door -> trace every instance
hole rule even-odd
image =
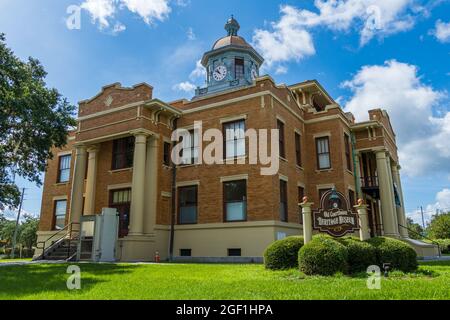
[[[110,198],[110,208],[117,209],[119,216],[119,238],[127,237],[129,230],[130,217],[131,197],[131,189],[123,189],[121,190],[117,190],[111,191]]]

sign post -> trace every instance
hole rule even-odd
[[[300,205],[302,207],[303,223],[303,230],[304,244],[305,244],[309,243],[312,239],[312,231],[313,233],[312,224],[312,215],[311,208],[313,204],[313,203],[308,202],[308,198],[304,196],[303,201]]]
[[[358,213],[359,222],[360,228],[360,241],[364,241],[370,238],[370,236],[368,224],[368,215],[367,210],[368,206],[363,204],[363,200],[359,198],[358,203],[358,205],[354,206]]]

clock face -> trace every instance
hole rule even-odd
[[[226,77],[227,73],[227,68],[223,65],[219,65],[221,66],[216,67],[214,71],[213,72],[213,78],[217,81],[221,81]]]
[[[254,80],[258,77],[258,73],[256,69],[257,68],[252,68],[251,73],[252,79]]]

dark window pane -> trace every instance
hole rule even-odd
[[[197,186],[192,186],[188,187],[180,187],[178,191],[179,197],[178,201],[179,203],[179,224],[193,224],[197,223]]]
[[[235,256],[240,257],[241,255],[241,251],[240,247],[239,249],[231,248],[233,249],[228,249],[228,256],[233,257],[231,256]]]
[[[302,166],[301,149],[301,136],[297,133],[295,133],[295,138],[296,156],[296,164],[301,167]]]
[[[246,221],[247,206],[246,185],[246,180],[240,180],[242,181],[224,182],[224,202],[225,216],[225,220],[229,222],[236,221]]]
[[[277,121],[277,127],[279,131],[279,147],[280,157],[284,158],[286,157],[285,152],[285,141],[284,128],[284,124],[282,121],[278,120]]]
[[[352,171],[351,156],[351,148],[349,136],[346,133],[344,136],[345,146],[345,150],[347,169],[350,171]]]
[[[222,126],[225,132],[224,139],[225,152],[224,154],[225,158],[233,158],[247,155],[246,154],[245,135],[245,120],[240,120],[234,122],[226,123]]]
[[[114,170],[118,170],[127,168],[131,168],[133,165],[134,150],[135,138],[133,137],[128,137],[126,138],[118,139],[113,142],[112,168]]]
[[[60,230],[64,228],[65,226],[65,222],[67,207],[67,200],[57,200],[59,201],[55,201],[55,206],[54,210],[55,218],[55,224],[54,229],[56,230]]]
[[[167,142],[164,142],[164,148],[163,159],[164,165],[169,166],[170,164],[170,158],[171,148],[171,144]]]
[[[235,61],[235,79],[239,79],[244,78],[244,59],[238,58],[236,58]]]
[[[283,180],[280,180],[280,220],[284,222],[287,222],[288,220],[288,216],[287,197],[287,182]]]
[[[191,257],[192,255],[192,250],[190,249],[180,249],[180,256],[183,257]]]
[[[356,204],[355,199],[355,192],[353,190],[349,190],[349,200],[351,208],[353,211],[353,206],[357,205]]]
[[[57,182],[60,183],[68,182],[70,178],[70,171],[71,155],[67,155],[59,157],[59,169]]]
[[[322,138],[318,138],[316,139],[316,143],[317,161],[318,169],[327,169],[331,168],[330,156],[329,149],[329,139],[328,137],[324,137]]]

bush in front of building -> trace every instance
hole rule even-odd
[[[362,242],[357,238],[352,237],[348,237],[336,240],[345,245],[348,251],[348,261],[347,259],[349,273],[355,273],[362,272],[366,271],[368,267],[373,265],[377,265],[377,252],[375,247],[366,242]]]
[[[21,253],[19,249],[20,248],[16,248],[15,251],[15,258],[20,258],[18,257],[27,258],[33,258],[35,249],[23,248]],[[12,256],[12,250],[11,248],[6,248],[4,251],[4,253],[8,259],[9,258]]]
[[[377,260],[377,264],[381,267],[386,263],[390,263],[390,268],[395,270],[399,270],[405,272],[411,272],[417,270],[418,265],[417,260],[417,254],[413,248],[409,245],[401,241],[392,238],[382,237],[377,237],[366,240],[366,242],[375,247],[376,251]]]
[[[298,254],[298,262],[300,270],[307,275],[322,275],[327,276],[332,275],[338,272],[346,273],[348,270],[348,250],[343,244],[329,237],[319,235],[314,237],[310,242],[301,248]]]
[[[277,270],[281,270],[285,269],[298,268],[298,253],[300,249],[304,244],[304,239],[300,236],[293,236],[273,242],[265,251],[264,254],[264,261],[266,269]]]

